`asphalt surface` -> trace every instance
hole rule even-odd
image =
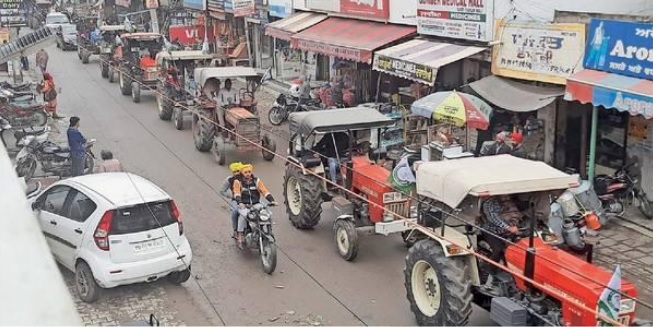
[[[93,56],[89,64],[83,65],[74,52],[63,52],[53,46],[47,49],[50,56],[49,69],[61,91],[59,95],[59,111],[68,117],[75,115],[81,118],[81,132],[88,138],[98,139],[93,151],[98,155],[101,149],[111,149],[127,170],[150,179],[172,195],[180,209],[186,232],[194,252],[192,265],[193,279],[180,288],[167,285],[160,291],[160,282],[154,283],[158,296],[170,297],[171,309],[185,317],[182,322],[192,324],[265,325],[287,324],[338,325],[414,325],[415,321],[406,300],[403,271],[406,249],[400,236],[366,238],[362,241],[358,259],[352,263],[343,261],[337,254],[333,240],[331,211],[326,204],[321,223],[313,231],[299,231],[290,225],[283,206],[272,209],[276,220],[274,231],[280,249],[276,272],[270,276],[262,272],[257,255],[238,250],[230,236],[231,230],[227,204],[217,191],[229,172],[227,168],[218,166],[209,153],[200,153],[194,147],[190,130],[190,120],[186,118],[186,130],[176,131],[172,124],[158,119],[153,93],[143,90],[141,103],[135,105],[129,97],[121,95],[117,83],[111,84],[101,77],[97,57]],[[271,163],[263,160],[260,151],[240,154],[230,151],[226,162],[238,160],[253,163],[256,175],[261,177],[278,201],[282,204],[282,183],[284,162],[278,157]],[[477,308],[470,325],[491,325],[487,314]],[[277,138],[277,153],[285,153],[287,141]],[[115,299],[120,299],[120,289],[110,295]],[[65,121],[60,127],[62,134],[67,127]],[[128,285],[123,292],[134,293]]]

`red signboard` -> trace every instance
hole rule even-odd
[[[302,50],[320,53],[324,55],[336,57],[349,60],[368,63],[371,62],[372,55],[372,51],[326,44],[307,40],[300,39],[298,40],[294,40],[294,47]]]
[[[203,25],[185,26],[187,25],[178,25],[174,26],[170,26],[169,31],[169,38],[172,43],[178,40],[180,44],[185,46],[190,45],[201,43],[203,42],[205,33],[205,29]]]
[[[233,0],[233,13],[234,17],[242,17],[251,15],[256,13],[256,6],[254,0]]]
[[[364,17],[370,17],[382,19],[389,19],[389,0],[340,0],[340,13]]]

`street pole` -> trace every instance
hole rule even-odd
[[[592,110],[591,126],[589,159],[588,181],[593,184],[593,180],[595,176],[595,167],[596,151],[596,147],[598,123],[598,107],[594,106],[593,105]]]
[[[151,28],[153,33],[160,33],[158,20],[158,16],[156,10],[157,9],[150,9],[151,21],[150,19]]]

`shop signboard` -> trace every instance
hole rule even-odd
[[[206,0],[183,0],[183,7],[187,9],[203,11],[206,10]]]
[[[252,15],[256,13],[256,6],[254,0],[232,0],[233,8],[233,13],[234,17],[241,17],[248,16]]]
[[[24,6],[22,0],[0,0],[0,21],[3,26],[13,25],[14,26],[22,26],[26,25]]]
[[[526,80],[530,80],[565,85],[567,77],[582,69],[580,61],[583,55],[585,40],[585,25],[573,23],[557,24],[525,22],[507,22],[497,20],[495,35],[499,36],[500,44],[493,46],[492,73],[496,75]]]
[[[374,68],[395,75],[408,79],[421,82],[425,84],[432,85],[435,77],[435,72],[433,68],[422,64],[413,63],[398,59],[376,54],[374,60]]]
[[[363,50],[332,45],[315,42],[308,40],[299,39],[294,42],[296,46],[295,47],[302,50],[316,52],[328,56],[338,57],[344,59],[362,62],[368,62],[371,58],[371,52]]]
[[[332,12],[339,12],[340,10],[340,4],[341,0],[306,0],[306,7],[310,10],[314,10]]]
[[[588,42],[585,50],[584,63],[585,68],[604,71],[644,79],[653,80],[653,23],[639,23],[596,19],[592,19],[589,25]]]
[[[417,0],[417,32],[420,34],[476,41],[488,42],[492,40],[493,10],[494,0]]]
[[[417,18],[416,14],[417,10],[417,1],[393,0],[389,0],[389,9],[390,7],[389,20],[387,20],[391,23],[404,25],[417,26]]]
[[[287,17],[291,14],[292,10],[293,4],[292,0],[269,0],[269,16],[283,18]]]
[[[174,26],[169,26],[169,39],[172,41],[178,40],[180,44],[184,45],[184,46],[197,44],[203,42],[205,33],[205,29],[203,25],[196,25],[192,26],[184,25],[178,25]]]
[[[340,13],[345,14],[362,17],[376,18],[385,20],[389,18],[389,0],[340,0],[340,7],[339,9]]]
[[[115,0],[116,7],[117,6],[118,6],[126,8],[130,8],[131,4],[131,0]]]
[[[224,12],[225,10],[225,1],[223,0],[207,0],[207,6],[209,11],[220,12]]]

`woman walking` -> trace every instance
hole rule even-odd
[[[37,90],[43,94],[45,103],[46,101],[45,109],[47,112],[52,114],[52,118],[57,119],[64,118],[64,116],[58,115],[57,110],[57,95],[56,86],[54,82],[53,77],[48,73],[43,73],[44,80]]]

